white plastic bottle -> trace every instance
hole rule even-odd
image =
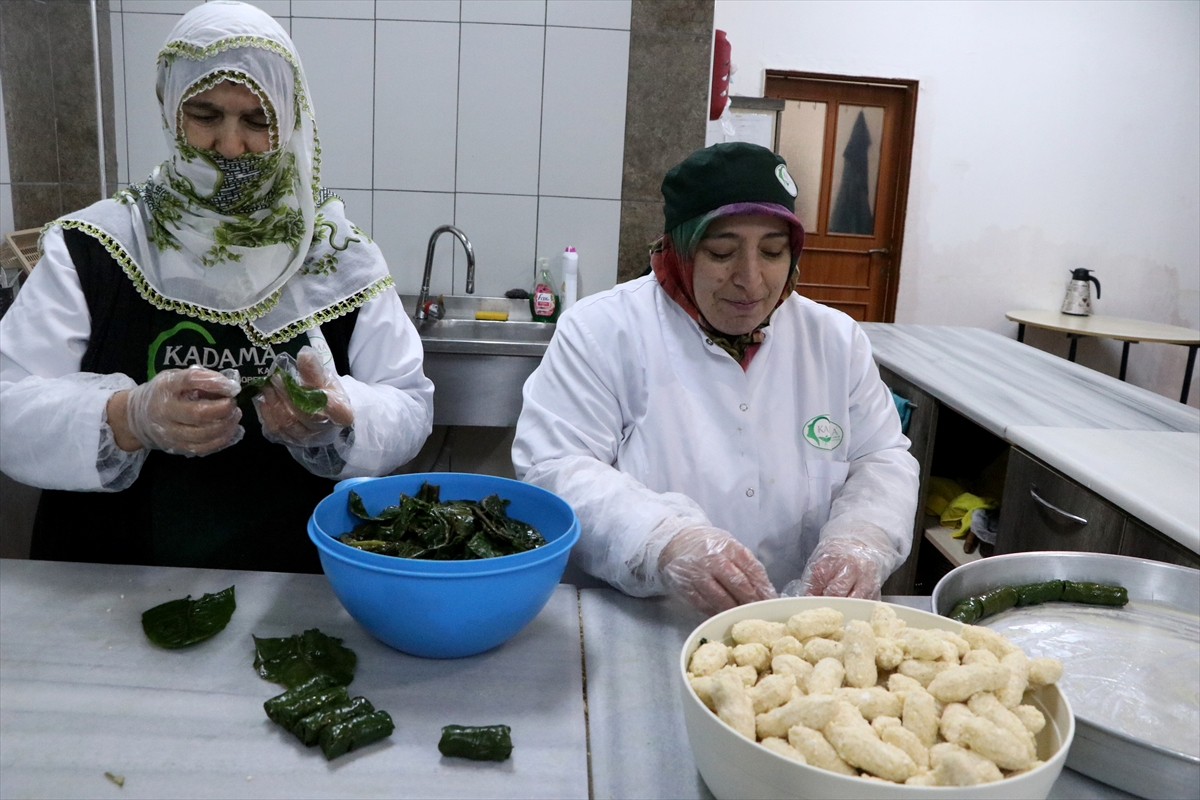
[[[563,282],[561,295],[563,310],[569,309],[577,300],[578,280],[578,255],[574,247],[568,246],[562,257],[563,264],[562,268]]]

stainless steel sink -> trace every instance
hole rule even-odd
[[[457,319],[445,319],[436,321],[425,321],[416,324],[427,353],[464,353],[509,356],[530,356],[540,359],[544,353],[554,331],[554,325],[540,322],[509,322]]]
[[[521,409],[523,384],[540,362],[555,329],[553,323],[532,322],[527,300],[454,295],[441,298],[442,319],[414,320],[424,348],[424,372],[435,384],[434,425],[511,427],[515,425]],[[503,312],[509,315],[508,321],[478,320],[474,318],[477,311]],[[416,295],[400,295],[410,319],[415,311]]]

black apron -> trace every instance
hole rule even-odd
[[[316,503],[330,492],[335,482],[313,475],[294,460],[284,446],[265,441],[253,408],[244,408],[241,422],[247,433],[237,445],[207,456],[189,458],[151,450],[136,481],[126,490],[117,493],[44,490],[34,524],[30,556],[35,559],[290,572],[320,572],[316,550],[307,537],[306,523]],[[92,322],[89,343],[81,362],[82,373],[122,373],[143,384],[159,371],[197,364],[216,370],[237,368],[244,379],[267,373],[277,353],[297,353],[308,340],[304,334],[273,348],[257,347],[235,326],[204,322],[149,305],[100,242],[80,230],[66,229],[63,236],[79,276]],[[348,349],[358,309],[320,326],[340,375],[349,374]]]

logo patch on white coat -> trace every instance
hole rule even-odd
[[[834,450],[840,445],[844,437],[843,429],[829,418],[828,415],[819,415],[809,420],[804,426],[803,434],[808,443],[821,450]]]

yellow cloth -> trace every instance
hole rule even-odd
[[[926,506],[926,511],[939,517],[940,523],[945,527],[958,529],[951,534],[954,538],[964,537],[970,528],[971,514],[976,508],[993,509],[999,505],[994,500],[967,492],[961,485],[951,479],[932,477]]]

